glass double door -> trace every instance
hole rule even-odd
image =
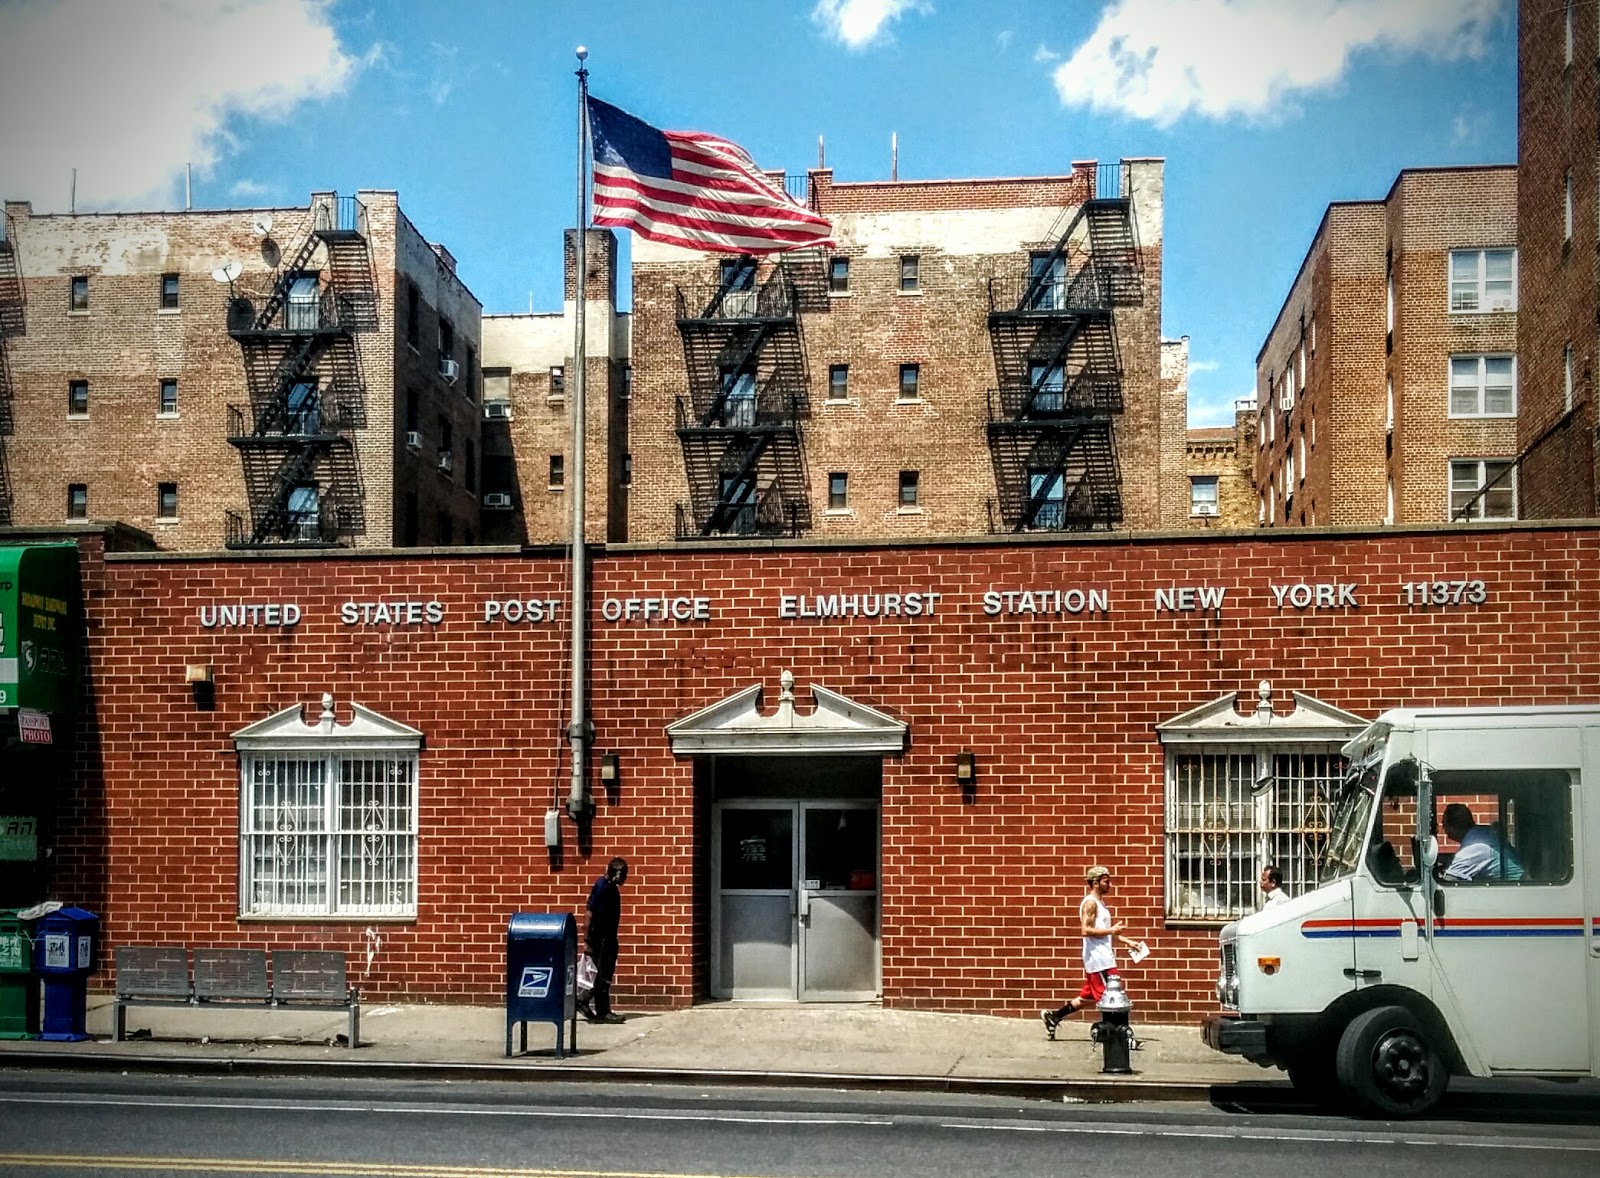
[[[876,998],[879,993],[879,810],[876,801],[777,802],[764,800],[719,803],[713,808],[711,993],[714,997],[750,1000],[853,1001]]]

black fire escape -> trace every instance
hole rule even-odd
[[[13,521],[14,494],[10,479],[8,459],[9,438],[14,433],[13,391],[8,352],[10,337],[25,334],[25,295],[15,241],[8,218],[0,215],[0,525],[10,525]]]
[[[354,333],[378,328],[377,307],[365,208],[356,197],[316,197],[311,230],[294,254],[279,261],[269,288],[255,298],[239,293],[230,301],[227,328],[242,350],[250,398],[247,406],[229,406],[229,442],[241,451],[249,514],[228,512],[226,542],[229,548],[341,545],[365,530],[365,500],[354,433],[365,425],[365,388]]]
[[[988,438],[999,498],[989,503],[990,531],[1049,531],[1111,529],[1124,518],[1114,421],[1123,410],[1122,368],[1113,309],[1143,302],[1143,280],[1132,216],[1126,164],[1097,166],[1096,191],[1079,206],[1065,210],[1042,247],[1029,256],[1026,272],[989,279],[989,327],[999,386],[988,393]]]
[[[677,539],[758,536],[799,536],[812,526],[801,426],[809,411],[806,366],[799,319],[801,310],[818,304],[809,294],[816,293],[824,304],[818,259],[809,257],[781,260],[762,277],[752,256],[722,262],[718,283],[676,288],[677,322],[684,346],[689,392],[676,400],[676,428],[683,450],[691,502],[677,504]]]

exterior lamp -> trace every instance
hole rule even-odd
[[[975,782],[975,754],[971,751],[965,750],[957,753],[955,763],[955,777],[957,782],[965,788],[970,789]]]
[[[619,755],[613,752],[603,753],[600,759],[600,780],[608,786],[613,786],[619,780]]]

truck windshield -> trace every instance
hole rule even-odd
[[[1328,845],[1319,874],[1319,882],[1325,883],[1353,873],[1365,850],[1369,822],[1377,791],[1378,777],[1382,764],[1381,752],[1359,765],[1354,765],[1344,779],[1332,818]]]

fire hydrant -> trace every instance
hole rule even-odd
[[[1124,990],[1120,977],[1112,976],[1107,979],[1106,991],[1096,1005],[1102,1019],[1090,1027],[1090,1040],[1102,1044],[1104,1060],[1101,1072],[1105,1074],[1131,1074],[1130,1052],[1135,1042],[1129,1019],[1132,1003]]]

